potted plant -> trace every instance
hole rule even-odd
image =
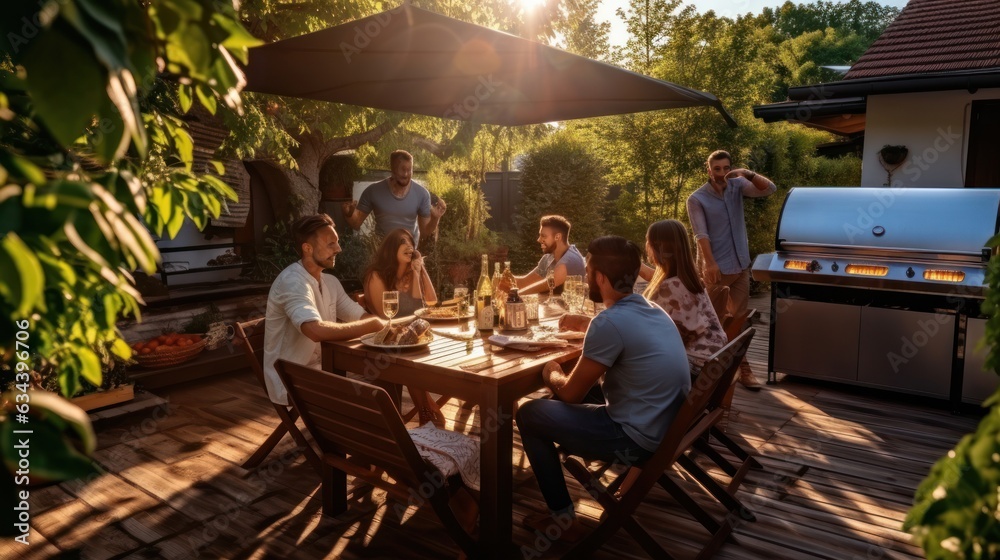
[[[887,144],[882,147],[879,152],[879,156],[885,164],[892,166],[896,166],[902,163],[906,158],[908,154],[908,148],[904,145],[889,145]]]

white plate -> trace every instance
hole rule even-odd
[[[362,344],[369,347],[386,350],[391,350],[396,349],[401,350],[419,348],[428,346],[431,341],[433,341],[433,335],[428,332],[427,331],[416,344],[396,345],[389,345],[375,344],[373,340],[376,333],[366,334],[359,339]]]
[[[462,316],[448,317],[436,317],[428,314],[426,310],[428,308],[422,308],[415,311],[414,315],[419,318],[429,321],[434,322],[457,321],[466,320],[474,317],[475,312],[472,309],[468,310],[466,314]]]

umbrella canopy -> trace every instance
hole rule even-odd
[[[321,100],[438,117],[505,125],[520,125],[664,109],[698,106],[714,106],[732,127],[737,125],[715,96],[642,75],[495,30],[475,25],[404,4],[398,8],[320,31],[250,49],[246,89],[250,91]]]

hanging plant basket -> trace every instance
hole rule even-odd
[[[879,152],[880,157],[884,163],[890,166],[896,166],[902,163],[906,158],[908,154],[908,148],[903,145],[884,145]]]

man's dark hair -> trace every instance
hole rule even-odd
[[[291,226],[291,232],[294,248],[300,258],[302,255],[302,244],[310,241],[318,230],[326,226],[335,226],[333,219],[325,213],[309,215],[300,217],[293,222]]]
[[[551,229],[558,233],[562,234],[564,242],[568,243],[571,224],[565,217],[557,215],[549,215],[541,217],[540,221],[540,227],[546,227]]]
[[[717,160],[726,159],[730,161],[731,165],[733,161],[730,153],[724,150],[716,150],[709,155],[706,161],[706,168],[710,170],[712,166],[712,162]]]
[[[394,150],[390,155],[390,170],[394,170],[396,166],[400,161],[412,162],[413,158],[411,154],[404,150]]]
[[[603,236],[593,240],[588,247],[588,256],[590,267],[595,271],[602,273],[618,293],[630,294],[638,277],[641,259],[639,246],[621,236]]]

